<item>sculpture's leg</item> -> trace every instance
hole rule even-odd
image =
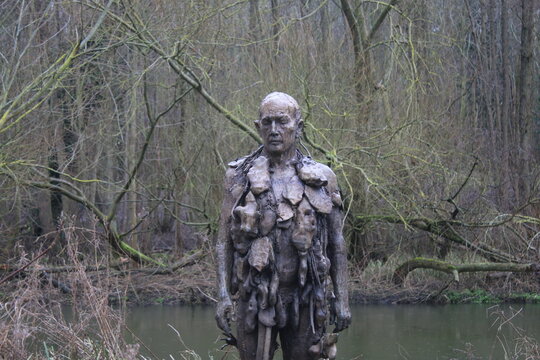
[[[238,346],[237,346],[241,360],[253,360],[257,358],[257,349],[259,334],[257,327],[252,331],[244,320],[246,319],[249,306],[247,301],[239,300],[237,306],[237,340]],[[276,343],[277,331],[276,327],[269,328],[268,333],[264,333],[266,341],[266,336],[270,336],[270,340],[263,343],[269,344],[270,349],[267,352],[269,355],[268,359],[272,359],[274,353],[276,349]]]
[[[240,355],[240,359],[245,360],[252,360],[256,358],[257,344],[257,329],[251,330],[248,325],[246,321],[248,315],[249,301],[245,301],[239,300],[237,308],[237,345]]]
[[[266,328],[265,338],[263,360],[270,360],[271,357],[273,357],[272,344],[272,328]]]
[[[258,339],[256,360],[270,360],[271,347],[272,329],[271,327],[268,327],[259,322],[258,327]]]
[[[318,342],[322,335],[323,330],[316,327],[314,334],[310,321],[309,306],[300,306],[299,323],[297,330],[290,323],[284,328],[280,330],[280,340],[282,348],[284,360],[314,360],[320,357],[312,355],[309,352],[309,348],[314,344]]]

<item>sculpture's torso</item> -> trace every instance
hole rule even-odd
[[[236,202],[230,218],[230,232],[234,250],[234,261],[231,279],[231,293],[238,297],[241,316],[239,347],[244,358],[250,358],[250,339],[265,329],[280,329],[302,337],[293,330],[302,326],[308,335],[301,346],[305,355],[307,348],[314,356],[335,346],[336,337],[323,337],[329,308],[327,288],[330,263],[326,250],[328,240],[327,217],[335,206],[341,206],[341,200],[334,175],[330,169],[298,153],[296,158],[286,163],[275,166],[264,156],[259,153],[255,153],[230,164],[235,170],[235,185],[230,190]],[[293,343],[283,344],[284,351],[296,351]]]
[[[291,241],[292,228],[280,229],[276,245],[280,252],[275,252],[275,258],[277,270],[279,274],[280,284],[280,288],[292,288],[297,286],[298,262],[298,256],[297,251]],[[296,175],[296,169],[291,165],[285,165],[284,167],[274,168],[270,168],[271,189],[278,205],[280,202],[287,201],[282,197],[287,185],[292,177]]]

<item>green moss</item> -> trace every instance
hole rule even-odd
[[[517,294],[512,294],[507,298],[511,301],[521,302],[530,303],[540,303],[540,294],[538,293],[515,293]]]
[[[157,297],[159,298],[155,298],[154,301],[155,304],[163,304],[165,300],[165,298],[163,297]]]
[[[471,290],[467,289],[463,291],[447,291],[445,294],[451,304],[457,304],[469,303],[476,304],[490,304],[503,302],[534,303],[540,303],[540,293],[517,293],[502,297],[496,296],[482,289]]]
[[[168,296],[164,296],[162,297],[158,297],[153,299],[153,303],[159,305],[169,304],[173,298],[174,297]]]
[[[461,292],[453,291],[448,291],[446,294],[450,303],[456,304],[459,303],[486,304],[500,303],[502,300],[498,297],[493,295],[482,289],[478,289],[472,290],[467,289]]]

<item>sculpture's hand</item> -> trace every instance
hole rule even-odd
[[[230,297],[225,297],[219,301],[217,305],[215,318],[218,326],[221,330],[223,330],[226,335],[233,335],[230,327],[230,321],[232,317],[233,311],[232,301],[231,301]]]
[[[348,328],[351,323],[351,315],[350,310],[348,304],[344,304],[337,300],[336,305],[336,313],[335,328],[333,332],[336,333]]]

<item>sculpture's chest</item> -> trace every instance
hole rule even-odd
[[[326,223],[325,216],[330,213],[333,205],[326,187],[327,181],[317,163],[308,160],[272,167],[263,155],[251,161],[245,177],[244,191],[234,208],[231,226],[231,236],[234,247],[240,257],[245,258],[248,264],[259,272],[278,270],[282,282],[287,282],[297,275],[301,286],[305,285],[307,270],[307,256],[310,248],[316,262],[324,257],[327,238],[325,234]]]
[[[284,195],[287,190],[287,186],[290,182],[293,177],[297,175],[294,167],[290,166],[283,169],[269,170],[270,180],[270,189],[274,195],[277,204],[281,202],[286,201]]]

